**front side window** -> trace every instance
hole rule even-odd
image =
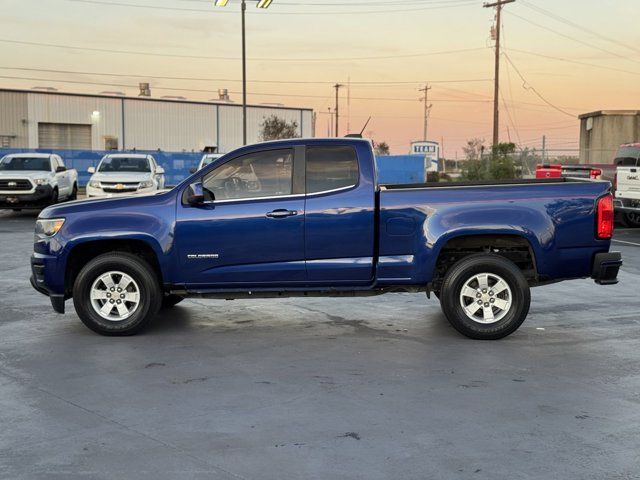
[[[308,147],[306,151],[306,193],[316,193],[354,186],[358,183],[358,165],[356,152],[352,147],[344,146],[319,146],[317,147]]]
[[[101,162],[98,168],[98,172],[151,172],[150,162],[147,158],[131,157],[105,157]]]
[[[51,171],[51,164],[49,158],[39,157],[30,158],[26,157],[5,157],[0,160],[0,171]]]
[[[253,153],[236,158],[225,163],[205,176],[203,180],[203,187],[207,200],[222,200],[245,199],[260,197],[271,197],[288,195],[292,194],[293,150],[289,149],[281,149]]]

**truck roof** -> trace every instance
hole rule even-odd
[[[132,153],[118,153],[116,154],[108,154],[104,155],[104,157],[117,158],[147,158],[152,155],[148,154]]]
[[[14,158],[48,158],[52,155],[54,154],[50,153],[15,153],[13,154],[9,154],[5,155],[5,157]]]
[[[623,144],[619,147],[631,147],[640,148],[640,143],[630,143],[626,144]]]

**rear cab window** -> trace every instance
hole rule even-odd
[[[309,146],[306,150],[306,194],[325,192],[352,187],[358,184],[359,177],[359,171],[356,150],[350,146]]]

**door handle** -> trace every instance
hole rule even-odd
[[[293,210],[281,209],[277,209],[266,214],[267,217],[272,218],[284,218],[297,215],[298,213],[297,211]]]

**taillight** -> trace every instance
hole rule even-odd
[[[600,179],[600,178],[602,174],[602,170],[593,168],[595,169],[593,169],[590,170],[590,179],[595,180]]]
[[[597,204],[597,208],[596,237],[599,239],[609,239],[612,237],[614,228],[614,217],[613,196],[608,194],[598,199]]]

